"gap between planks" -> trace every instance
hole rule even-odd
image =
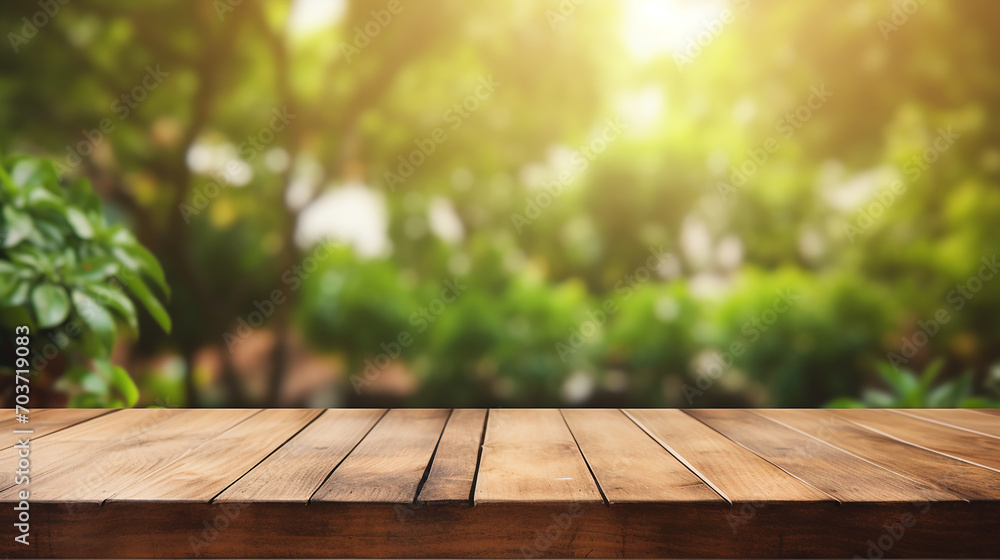
[[[320,413],[308,421],[298,430],[262,458],[245,472],[227,485],[218,492],[209,500],[208,504],[213,504],[219,496],[242,479],[248,474],[259,466],[308,427],[315,422],[321,417],[328,412],[329,409],[322,409]]]
[[[379,417],[359,440],[353,445],[350,451],[342,457],[326,476],[316,489],[312,492],[307,501],[307,505],[312,503],[314,497],[326,483],[336,470],[354,451],[381,422],[391,409],[384,409],[382,413]]]

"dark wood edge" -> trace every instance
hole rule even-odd
[[[120,502],[100,504],[31,504],[31,547],[3,545],[11,558],[268,558],[871,558],[988,558],[997,556],[996,527],[1000,526],[1000,504],[952,502],[925,504],[832,504],[827,502],[719,505],[485,504],[411,504],[407,505],[318,503],[187,504],[183,503]],[[0,504],[8,512],[12,503]]]

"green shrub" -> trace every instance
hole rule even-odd
[[[973,396],[974,388],[973,372],[967,372],[956,378],[933,386],[944,361],[938,360],[929,365],[919,376],[911,371],[904,369],[898,369],[887,363],[883,363],[878,366],[879,373],[888,390],[869,388],[863,391],[861,399],[837,398],[825,406],[835,408],[977,408],[1000,407],[1000,399]]]
[[[169,315],[146,281],[152,282],[166,296],[169,291],[159,262],[121,225],[108,225],[102,213],[101,202],[84,179],[62,187],[55,167],[50,161],[28,157],[7,157],[0,162],[0,223],[3,233],[0,255],[0,330],[5,342],[12,340],[15,326],[29,326],[36,363],[51,356],[39,354],[40,344],[52,341],[66,353],[66,364],[59,386],[72,394],[70,406],[133,406],[138,400],[138,390],[127,373],[110,362],[119,322],[138,331],[135,301],[142,305],[166,332],[172,327]]]

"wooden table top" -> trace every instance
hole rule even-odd
[[[9,409],[0,421],[0,501],[9,518],[24,489],[30,492],[31,546],[13,545],[5,535],[0,555],[14,557],[166,557],[625,558],[1000,557],[1000,412],[994,410],[480,409],[169,409],[32,411],[29,424],[16,424]],[[18,463],[17,429],[30,429],[30,482],[16,486],[12,467]]]

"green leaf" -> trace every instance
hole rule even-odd
[[[137,260],[120,246],[112,247],[112,253],[117,260],[128,270],[137,271],[139,270],[139,264]]]
[[[125,370],[119,366],[112,366],[110,384],[121,393],[125,400],[125,406],[132,407],[138,402],[139,396],[139,391],[137,386]]]
[[[10,306],[19,306],[24,304],[27,300],[30,292],[31,284],[29,281],[19,281],[9,292],[3,296],[3,304]]]
[[[100,212],[101,207],[100,200],[92,191],[90,183],[85,179],[78,179],[71,184],[68,189],[69,199],[74,203],[83,208],[83,210],[90,212]]]
[[[11,177],[14,183],[23,188],[32,189],[39,187],[44,188],[48,185],[54,185],[58,184],[58,173],[55,167],[50,161],[38,158],[25,157],[18,160],[13,166],[11,172]]]
[[[850,398],[837,398],[830,402],[825,405],[824,404],[825,408],[864,408],[864,403]]]
[[[108,391],[109,380],[108,376],[96,371],[88,372],[83,376],[80,384],[85,391],[97,395],[105,395]]]
[[[9,295],[13,293],[23,281],[15,276],[15,270],[13,267],[9,267],[9,271],[3,270],[3,267],[0,267],[0,302],[5,302]],[[0,265],[9,265],[1,260]]]
[[[90,221],[84,213],[75,207],[70,207],[66,209],[66,216],[67,220],[73,229],[77,236],[83,239],[91,239],[94,234],[94,230]]]
[[[927,366],[922,375],[920,380],[921,384],[925,389],[929,388],[940,372],[944,363],[943,359],[937,359]]]
[[[65,201],[46,189],[34,189],[29,192],[26,200],[29,207],[36,209],[52,210],[56,212],[63,213],[67,211],[67,209]]]
[[[31,234],[34,229],[34,227],[30,216],[15,209],[13,206],[5,205],[2,210],[2,214],[5,224],[5,236],[3,246],[7,248],[13,247],[17,245]]]
[[[45,271],[44,263],[38,259],[36,255],[29,251],[18,248],[18,250],[9,252],[8,255],[12,262],[22,265],[23,268],[27,268],[40,273]]]
[[[70,400],[68,404],[70,408],[105,408],[104,404],[99,396],[92,393],[81,393],[73,396]]]
[[[160,264],[154,255],[144,247],[136,243],[124,248],[135,260],[138,264],[138,268],[143,274],[156,283],[156,284],[169,299],[170,289],[166,281],[164,272]]]
[[[165,332],[169,333],[172,327],[171,320],[168,313],[162,305],[151,292],[145,282],[139,278],[134,278],[127,283],[127,288],[147,310]]]
[[[98,338],[106,355],[110,354],[114,346],[115,328],[114,320],[108,311],[92,298],[80,290],[73,290],[72,297],[77,313],[83,321]]]
[[[0,275],[7,275],[12,274],[18,271],[19,267],[16,266],[7,261],[0,260]]]
[[[956,400],[955,387],[954,383],[944,383],[929,391],[926,406],[932,408],[951,407]]]
[[[61,245],[65,244],[68,233],[52,222],[45,219],[35,219],[34,224],[35,229],[40,233],[42,237],[48,244],[55,245]]]
[[[132,302],[122,291],[99,284],[93,284],[84,287],[86,293],[105,306],[114,310],[134,329],[138,329],[136,314],[136,310]]]
[[[886,408],[895,406],[896,402],[893,395],[876,389],[868,389],[863,392],[862,397],[865,403],[869,406],[882,408]]]
[[[18,188],[4,167],[4,162],[0,162],[0,183],[3,187],[3,192],[10,196],[14,196],[17,192]]]
[[[58,325],[64,321],[70,309],[70,301],[66,290],[61,286],[49,283],[43,283],[36,286],[31,293],[31,297],[37,322],[40,328],[49,328]]]
[[[101,282],[108,278],[117,274],[121,270],[121,265],[115,260],[108,258],[95,257],[95,258],[84,259],[73,274],[73,277],[90,282]]]

